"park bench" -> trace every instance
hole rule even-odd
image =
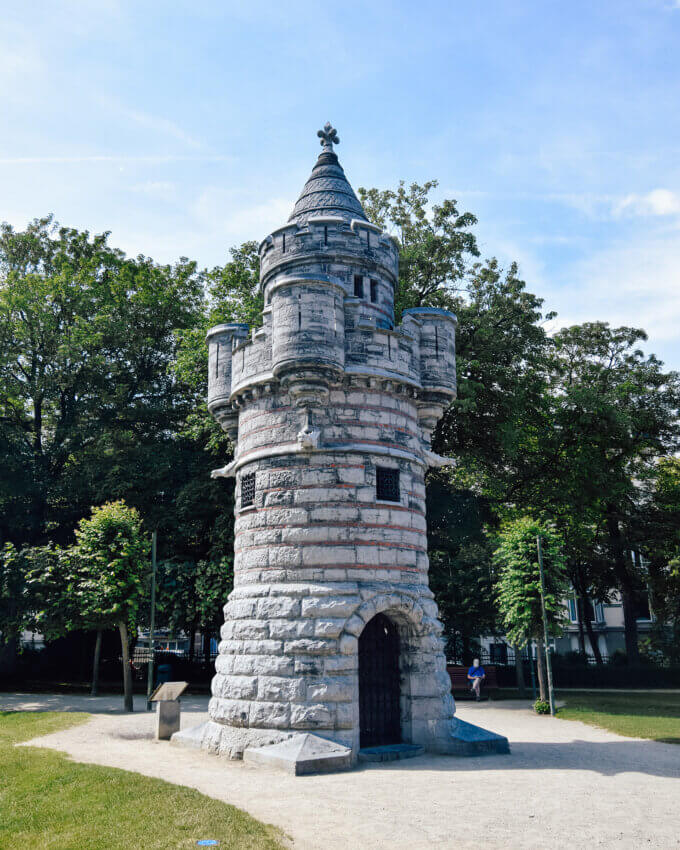
[[[467,674],[469,669],[467,666],[447,665],[447,670],[451,680],[451,692],[456,699],[473,699]],[[483,665],[486,675],[486,677],[482,685],[482,699],[489,699],[496,695],[498,690],[497,669],[496,665]]]

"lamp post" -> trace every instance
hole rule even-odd
[[[157,561],[156,557],[157,539],[157,533],[155,529],[152,533],[152,569],[151,592],[149,642],[150,653],[147,672],[147,710],[152,710],[152,705],[150,698],[153,690],[154,668],[154,642],[155,620],[156,590],[156,583]]]
[[[546,609],[545,604],[545,581],[543,563],[542,542],[539,534],[537,537],[537,549],[540,579],[541,597],[541,603],[543,626],[546,663],[546,669],[548,684],[550,714],[554,716],[555,709],[552,674],[552,667],[550,650],[548,642],[548,626]]]

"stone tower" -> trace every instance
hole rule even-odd
[[[265,303],[263,325],[251,331],[243,324],[223,324],[209,330],[209,409],[234,442],[234,461],[212,474],[236,477],[234,589],[226,606],[209,711],[210,722],[201,729],[201,745],[211,751],[241,758],[244,748],[276,743],[300,732],[310,732],[352,748],[406,742],[439,752],[453,752],[454,709],[436,605],[428,585],[424,476],[428,467],[446,462],[430,451],[432,430],[456,392],[454,314],[425,307],[406,311],[398,328],[394,324],[394,297],[398,279],[398,250],[391,238],[369,222],[333,150],[337,132],[328,124],[318,133],[323,148],[287,223],[267,236],[260,245],[261,283]]]

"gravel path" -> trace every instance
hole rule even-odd
[[[469,759],[427,756],[385,765],[369,765],[344,774],[299,778],[152,741],[153,716],[143,711],[127,715],[116,711],[122,699],[42,695],[0,694],[0,709],[89,711],[95,716],[88,724],[37,739],[31,744],[66,751],[73,759],[127,769],[187,786],[245,809],[258,819],[281,827],[301,850],[456,847],[465,848],[680,848],[680,746],[620,737],[577,722],[535,717],[526,704],[514,701],[458,705],[458,716],[508,736],[513,754]],[[207,698],[183,699],[183,729],[206,719]]]

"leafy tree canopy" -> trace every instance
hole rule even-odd
[[[524,647],[530,639],[542,640],[543,630],[540,575],[537,548],[537,536],[541,536],[545,579],[545,607],[551,634],[559,634],[565,618],[564,603],[568,588],[562,551],[562,541],[553,528],[528,517],[522,517],[504,523],[498,536],[498,544],[493,556],[498,572],[497,595],[499,610],[505,633],[513,644]]]

